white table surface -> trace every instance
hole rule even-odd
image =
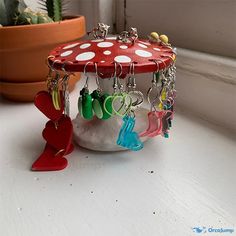
[[[0,104],[0,220],[0,236],[135,236],[181,236],[198,235],[192,231],[192,227],[201,226],[219,228],[224,227],[233,228],[236,232],[236,158],[235,135],[221,128],[181,111],[176,114],[173,127],[169,139],[158,137],[146,143],[144,149],[138,152],[132,152],[128,151],[112,153],[93,152],[78,147],[72,154],[68,156],[69,166],[65,170],[57,172],[30,172],[31,165],[44,148],[44,142],[41,133],[47,119],[31,104],[16,104],[1,99]],[[71,94],[72,112],[72,118],[77,114],[76,103],[79,92],[79,84],[76,90]],[[229,234],[207,233],[203,235],[227,235]]]

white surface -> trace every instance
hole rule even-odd
[[[186,109],[191,110],[198,114],[205,119],[207,119],[217,124],[227,127],[236,131],[236,108],[235,104],[236,98],[236,59],[232,59],[224,57],[211,55],[206,53],[200,53],[200,52],[183,49],[178,49],[177,68],[177,81],[176,81],[178,93],[182,95],[177,98],[180,105],[186,107]]]
[[[59,172],[32,172],[28,169],[43,149],[45,143],[41,136],[41,132],[47,120],[32,104],[16,104],[1,100],[0,119],[1,128],[0,137],[1,148],[0,153],[0,236],[7,236],[99,236],[184,236],[197,235],[190,229],[196,226],[236,228],[236,172],[235,141],[233,134],[209,123],[180,112],[176,115],[170,139],[157,138],[145,144],[145,148],[139,152],[131,152],[105,153],[93,152],[78,148],[75,152],[68,156],[69,164],[68,168]],[[79,90],[73,92],[71,96],[72,106],[72,118],[77,114],[76,104]],[[210,233],[205,235],[220,235]]]

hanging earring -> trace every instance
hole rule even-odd
[[[128,93],[131,98],[131,102],[132,100],[132,96],[136,96],[137,97],[136,101],[132,102],[131,103],[131,108],[129,112],[123,117],[123,124],[120,130],[117,141],[117,144],[121,146],[129,149],[135,151],[137,151],[143,148],[143,144],[139,138],[138,134],[134,131],[133,130],[135,126],[135,111],[138,106],[143,102],[143,96],[141,92],[135,90],[136,86],[134,72],[134,64],[133,62],[130,66],[130,75],[128,78],[127,89]]]
[[[159,99],[160,89],[159,82],[160,76],[160,72],[159,67],[160,69],[159,63],[155,60],[153,60],[156,65],[157,68],[155,72],[153,72],[152,84],[150,88],[148,89],[147,96],[148,103],[150,104],[150,111],[148,114],[148,118],[149,124],[147,129],[139,134],[140,137],[143,137],[153,135],[154,137],[154,133],[156,135],[160,134],[160,133],[162,129],[162,121],[161,123],[162,114],[158,112],[155,106],[155,102]],[[152,100],[151,95],[154,91],[155,95],[153,99]]]
[[[84,86],[82,90],[80,92],[80,96],[78,100],[78,109],[81,116],[82,117],[85,119],[90,120],[93,118],[92,100],[92,96],[89,94],[88,83],[89,78],[86,72],[86,69],[87,65],[91,62],[89,62],[85,64],[84,69],[84,73],[86,77],[86,81]]]
[[[169,67],[166,71],[165,75],[166,79],[163,82],[163,88],[165,88],[166,94],[166,95],[165,99],[162,99],[163,109],[167,112],[165,116],[163,118],[163,136],[167,138],[169,137],[169,132],[170,128],[172,125],[173,116],[174,112],[174,104],[176,95],[175,84],[176,69],[175,65],[175,61],[172,57],[168,57],[172,59],[172,62]]]
[[[62,67],[62,70],[65,74],[62,80],[62,91],[64,103],[64,113],[66,116],[70,116],[70,108],[69,91],[68,84],[70,76],[73,73],[68,73],[65,69],[66,62],[65,62]]]
[[[109,97],[109,94],[105,93],[103,93],[99,83],[99,76],[97,67],[97,63],[94,64],[95,68],[95,73],[96,79],[97,89],[93,91],[91,95],[93,99],[92,105],[93,109],[94,112],[97,117],[98,118],[104,120],[111,118],[112,106],[111,102],[109,102],[106,104],[106,108],[108,111],[107,113],[105,109],[104,108],[104,102],[107,97]]]
[[[55,74],[55,78],[51,79],[49,87],[50,87],[51,94],[52,98],[52,100],[54,107],[56,110],[60,110],[61,108],[61,103],[60,99],[61,100],[60,96],[59,87],[60,73],[56,70],[55,70],[54,66],[55,62],[59,61],[57,60],[55,60],[52,65],[53,71],[55,71],[56,75]]]
[[[132,104],[132,100],[130,95],[123,90],[123,85],[120,81],[119,77],[122,73],[122,65],[119,63],[114,62],[114,75],[113,79],[114,81],[113,86],[113,90],[114,90],[113,94],[107,97],[106,98],[104,102],[104,110],[111,115],[117,115],[122,117],[126,115],[130,110]],[[112,107],[112,112],[108,111],[107,107],[110,103]],[[118,76],[117,73],[117,64],[119,64],[120,68],[120,72]]]

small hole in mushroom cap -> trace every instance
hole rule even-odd
[[[149,59],[147,60],[152,62],[158,60],[155,58],[150,58],[152,59]]]

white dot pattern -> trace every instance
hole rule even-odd
[[[70,55],[74,52],[71,50],[67,50],[69,51],[66,51],[60,54],[62,55],[59,56],[64,57],[65,57]]]
[[[143,48],[147,48],[147,46],[143,44],[139,43],[138,44],[139,46]]]
[[[110,55],[111,53],[111,51],[107,50],[102,53],[105,55]]]
[[[93,39],[95,40],[91,40],[91,42],[103,42],[105,40],[103,39]]]
[[[114,44],[110,42],[101,42],[96,45],[101,48],[112,47]]]
[[[157,43],[151,43],[147,40],[136,40],[134,44],[124,43],[116,40],[115,41],[116,37],[108,38],[104,39],[100,39],[88,40],[81,42],[73,42],[56,48],[52,51],[50,55],[56,56],[57,62],[62,65],[66,61],[70,61],[74,71],[81,70],[87,62],[93,63],[98,62],[100,66],[99,71],[105,75],[109,77],[109,68],[114,67],[114,62],[121,63],[125,71],[132,61],[137,62],[139,66],[137,70],[137,73],[148,70],[147,66],[151,64],[150,59],[160,59],[166,62],[166,66],[170,63],[171,59],[170,57],[173,56],[173,49],[161,46]]]
[[[86,44],[82,44],[80,47],[81,49],[85,49],[91,46],[91,44],[89,43],[84,43]]]
[[[126,45],[121,45],[120,48],[123,49],[127,49],[129,47]]]
[[[86,52],[82,53],[76,56],[76,60],[79,61],[83,61],[90,60],[95,57],[95,53],[93,52]]]
[[[152,55],[153,54],[149,52],[144,50],[135,50],[135,54],[141,57],[151,57]]]
[[[107,37],[106,39],[112,40],[116,40],[116,37]]]
[[[78,43],[72,43],[74,44],[70,44],[62,48],[64,49],[68,49],[76,47],[76,46],[80,44]]]
[[[149,46],[150,45],[152,45],[150,43],[141,41],[141,43]]]
[[[127,63],[131,62],[131,58],[127,56],[123,55],[118,55],[120,56],[116,56],[114,59],[116,62],[121,63]]]

